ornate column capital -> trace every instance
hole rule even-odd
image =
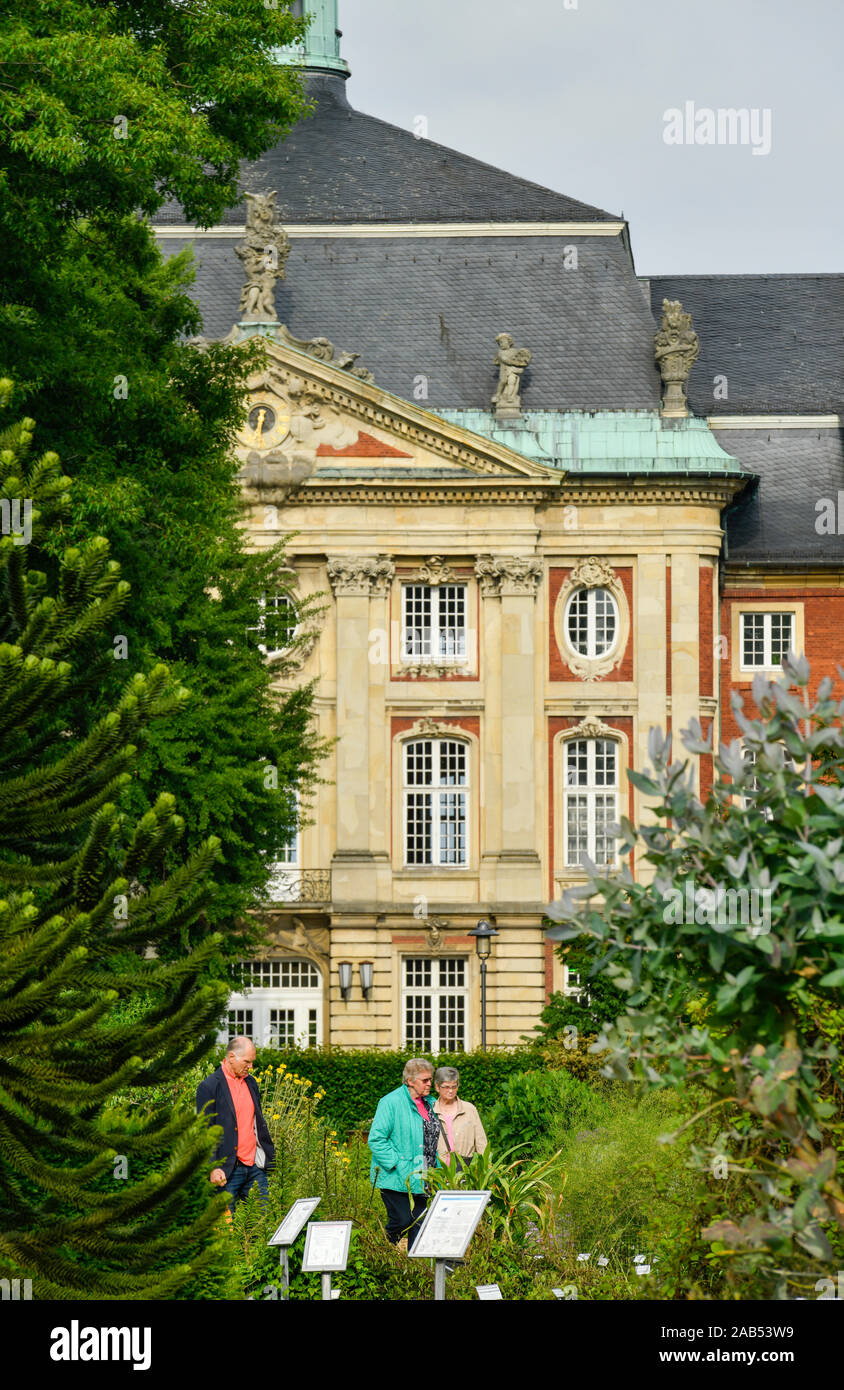
[[[395,569],[394,563],[386,556],[351,556],[329,557],[327,566],[329,582],[335,596],[365,596],[385,594],[393,580]]]
[[[539,558],[531,556],[502,556],[482,555],[476,560],[475,573],[479,583],[481,594],[486,597],[517,596],[528,596],[535,597],[542,574],[542,563]]]

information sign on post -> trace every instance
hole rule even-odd
[[[268,1246],[280,1246],[280,1266],[282,1274],[283,1297],[287,1297],[289,1286],[289,1270],[288,1247],[294,1243],[306,1222],[320,1203],[321,1198],[298,1199],[291,1207],[282,1222],[268,1241]]]
[[[302,1268],[303,1273],[318,1272],[322,1274],[322,1297],[324,1301],[332,1299],[331,1282],[331,1273],[344,1271],[347,1267],[352,1221],[332,1222],[312,1222],[308,1222]]]
[[[479,1300],[504,1300],[498,1283],[493,1284],[476,1286],[477,1295]]]
[[[300,1199],[293,1203],[282,1222],[268,1241],[268,1245],[288,1246],[294,1243],[306,1223],[309,1219],[320,1202],[322,1198],[314,1198]]]
[[[445,1262],[463,1259],[491,1195],[490,1191],[441,1191],[435,1197],[424,1218],[409,1255],[414,1258],[432,1258],[435,1262],[435,1301],[445,1300]]]

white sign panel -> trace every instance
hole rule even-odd
[[[444,1191],[440,1190],[435,1196],[420,1227],[419,1232],[409,1253],[410,1257],[441,1259],[462,1259],[491,1195],[491,1191]]]
[[[492,1284],[476,1286],[476,1290],[479,1300],[503,1300],[503,1296],[497,1283]]]
[[[322,1199],[318,1198],[299,1199],[292,1205],[284,1219],[267,1243],[271,1246],[289,1246],[294,1242]]]
[[[306,1240],[302,1266],[302,1271],[327,1273],[344,1271],[347,1264],[352,1221],[342,1222],[310,1222],[307,1227]]]

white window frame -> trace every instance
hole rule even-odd
[[[425,956],[407,957],[401,960],[401,1014],[402,1048],[418,1055],[433,1053],[469,1050],[469,958],[462,956],[435,957]],[[441,1006],[452,1007],[459,1001],[462,1019],[452,1027],[442,1017]],[[427,1013],[427,1029],[421,1033],[409,1028],[408,1009],[411,1004],[424,1025]],[[449,983],[448,974],[457,975],[457,965],[462,965],[462,984]],[[409,979],[412,970],[418,982]]]
[[[470,845],[470,815],[471,745],[465,739],[444,737],[416,737],[405,740],[401,750],[402,780],[402,816],[403,864],[406,869],[440,868],[444,870],[462,869],[469,867]],[[410,859],[410,820],[411,798],[427,798],[430,803],[430,859]],[[443,814],[446,798],[454,798],[458,812],[456,823],[462,829],[462,853],[459,859],[450,860],[443,857],[442,828],[450,822]],[[442,752],[443,746],[455,746],[462,751],[464,781],[460,782],[441,781]],[[418,749],[423,747],[430,749],[432,779],[430,783],[409,780],[408,767],[411,749]]]
[[[796,615],[793,610],[779,610],[773,609],[768,611],[750,610],[740,612],[739,638],[740,652],[740,670],[754,672],[781,669],[782,659],[775,661],[772,654],[773,640],[773,618],[788,619],[789,635],[786,653],[794,648],[796,640]],[[745,630],[750,620],[754,625],[760,617],[763,621],[763,662],[747,663],[745,651]]]
[[[617,647],[621,629],[621,617],[617,600],[610,589],[602,586],[594,588],[575,588],[566,600],[563,615],[563,631],[567,645],[578,658],[589,660],[605,660]],[[606,597],[609,602],[613,623],[612,637],[605,647],[598,648],[597,639],[597,598],[599,594]],[[586,651],[581,650],[573,641],[570,630],[570,619],[572,607],[581,603],[585,596],[586,602],[587,630]]]
[[[619,740],[608,738],[572,738],[563,743],[563,836],[564,866],[568,869],[577,869],[582,867],[579,855],[586,854],[598,867],[613,868],[618,867],[618,855],[615,849],[610,859],[599,859],[597,851],[598,823],[598,799],[612,798],[611,814],[604,814],[604,826],[619,822],[619,808],[621,759],[621,745]],[[573,797],[585,801],[586,821],[586,848],[571,852],[570,810],[580,809],[573,806]],[[614,781],[610,783],[598,781],[597,763],[599,746],[614,749]],[[570,758],[571,750],[586,748],[586,778],[584,782],[569,780],[572,769]]]
[[[301,844],[301,831],[298,827],[291,840],[277,851],[270,865],[271,875],[267,883],[267,890],[273,902],[299,901],[297,890],[301,874],[302,857]],[[295,810],[298,821],[300,811],[300,798],[298,788],[295,792]]]
[[[292,633],[286,646],[277,648],[270,648],[264,643],[258,641],[257,648],[265,657],[274,657],[288,652],[299,633],[301,625],[296,600],[287,592],[273,595],[261,595],[257,601],[258,611],[258,619],[257,623],[246,628],[247,633],[256,633],[260,636],[264,634],[266,630],[268,608],[274,608],[277,613],[282,605],[287,606],[295,617]]]
[[[407,582],[401,584],[401,639],[400,650],[402,662],[426,665],[465,665],[468,661],[468,583],[456,581],[440,585]],[[416,626],[408,622],[408,604],[413,593],[423,595],[420,601],[427,602],[430,625]],[[450,589],[459,597],[458,609],[460,621],[453,626],[442,625],[441,598]]]
[[[293,1045],[298,1047],[321,1046],[323,1038],[323,982],[318,968],[310,961],[298,957],[242,962],[259,984],[248,984],[240,991],[230,995],[218,1039],[222,1044],[238,1033],[244,1032],[251,1037],[256,1047]],[[273,1014],[293,1012],[293,1034],[280,1043],[274,1033],[279,1021],[273,1019]],[[298,974],[306,976],[307,983],[300,985],[289,982]],[[231,1014],[239,1016],[232,1020]]]

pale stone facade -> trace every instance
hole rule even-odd
[[[403,973],[405,959],[462,960],[466,1046],[479,1042],[479,968],[469,931],[487,917],[499,932],[488,967],[488,1044],[511,1045],[535,1026],[549,989],[562,986],[561,970],[541,931],[544,906],[580,873],[566,866],[563,841],[564,745],[572,735],[609,737],[618,748],[619,812],[639,818],[646,809],[623,773],[646,763],[649,728],[712,722],[718,700],[714,688],[701,689],[700,594],[716,605],[722,510],[742,483],[736,476],[614,478],[564,475],[276,342],[267,344],[272,369],[253,390],[252,406],[270,410],[299,443],[300,477],[248,430],[241,446],[250,544],[262,548],[295,531],[288,553],[300,595],[323,594],[328,610],[297,678],[317,681],[316,709],[320,733],[336,741],[299,844],[298,882],[323,884],[321,901],[304,889],[266,915],[273,956],[307,958],[317,965],[324,983],[321,1042],[358,1046],[404,1046]],[[407,863],[402,792],[402,747],[409,738],[459,738],[467,770],[465,864],[437,866]],[[407,661],[400,646],[403,584],[465,585],[466,645],[460,662]],[[572,590],[591,586],[615,594],[619,628],[610,669],[567,650],[562,611]],[[367,1000],[360,988],[360,962],[373,964],[373,987]],[[341,998],[339,963],[353,965],[351,992]]]

